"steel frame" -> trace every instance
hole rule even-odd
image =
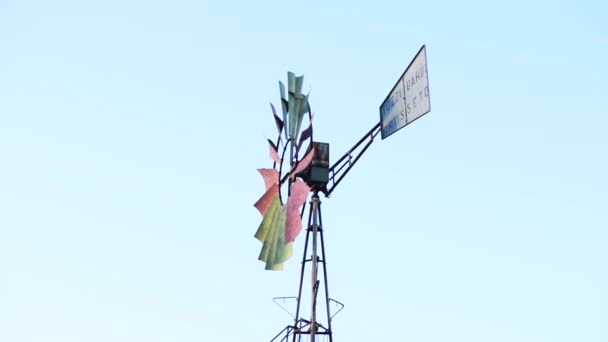
[[[276,335],[270,342],[289,342],[290,338],[292,342],[301,342],[303,336],[309,335],[310,342],[315,342],[318,335],[328,337],[329,342],[333,342],[333,333],[331,323],[333,317],[344,308],[343,304],[329,297],[326,259],[321,212],[319,191],[328,197],[360,158],[367,150],[381,130],[381,124],[377,123],[363,137],[329,168],[329,183],[321,189],[314,187],[310,203],[304,250],[302,260],[299,286],[296,311],[293,325],[289,325]],[[304,319],[301,315],[302,294],[307,263],[311,265],[311,315],[310,320]],[[319,263],[322,267],[323,299],[326,310],[326,318],[320,323],[317,314],[317,299],[320,285],[319,274]],[[330,307],[331,302],[336,303],[340,308],[332,315]],[[321,254],[319,259],[318,248],[319,242]],[[309,246],[311,255],[307,258]],[[283,299],[292,297],[279,297]]]

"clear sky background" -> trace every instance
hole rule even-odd
[[[335,160],[379,120],[378,107],[422,44],[427,45],[432,112],[371,148],[323,207],[330,295],[347,306],[334,320],[334,341],[565,341],[608,342],[608,111],[606,107],[608,72],[608,4],[604,1],[510,1],[506,2],[442,1],[303,2],[269,1],[18,1],[0,0],[0,342],[267,341],[292,321],[272,300],[273,296],[296,296],[303,239],[297,240],[294,255],[283,272],[267,272],[257,258],[261,244],[252,237],[261,219],[253,204],[265,190],[256,168],[271,166],[265,138],[276,135],[268,102],[279,103],[277,80],[285,80],[288,69],[304,76],[315,117],[315,139],[331,143],[331,160]]]

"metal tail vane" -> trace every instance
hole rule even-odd
[[[308,100],[309,95],[302,94],[303,76],[297,76],[289,71],[287,93],[283,83],[279,82],[281,100],[282,118],[278,115],[274,106],[270,103],[278,133],[276,141],[268,140],[270,156],[274,163],[272,168],[266,168],[258,169],[264,180],[266,191],[262,197],[254,204],[263,217],[262,221],[255,235],[256,239],[264,243],[258,259],[266,263],[266,270],[282,270],[284,262],[292,256],[292,244],[301,231],[302,225],[302,206],[305,202],[311,189],[298,175],[310,165],[313,156],[312,141],[312,116]],[[308,117],[308,127],[300,133],[304,117]],[[287,197],[285,202],[281,189],[286,185],[287,191]],[[306,142],[308,147],[303,149]]]

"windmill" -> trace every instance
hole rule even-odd
[[[281,116],[271,103],[271,108],[278,133],[277,140],[268,140],[270,158],[274,161],[272,168],[258,169],[264,181],[266,191],[255,204],[263,219],[254,236],[263,244],[258,259],[265,263],[266,270],[282,270],[284,264],[292,255],[294,241],[302,231],[302,218],[305,212],[307,199],[310,194],[310,199],[298,293],[297,297],[278,297],[274,300],[294,299],[296,303],[294,321],[275,336],[271,341],[300,341],[307,335],[312,342],[323,336],[333,342],[331,320],[343,308],[343,304],[329,297],[325,247],[321,209],[320,193],[328,198],[352,168],[371,145],[379,133],[383,140],[430,111],[430,100],[425,46],[422,46],[380,106],[380,120],[341,157],[331,167],[329,163],[329,144],[315,141],[313,137],[313,117],[308,100],[309,94],[302,94],[303,77],[288,72],[287,87],[280,81]],[[303,291],[307,265],[310,269],[310,319],[302,318]],[[320,314],[316,307],[320,292],[325,311]],[[332,313],[332,304],[338,309]]]

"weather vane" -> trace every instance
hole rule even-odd
[[[343,308],[343,304],[329,297],[325,250],[319,193],[329,196],[370,146],[378,134],[384,139],[430,111],[430,100],[425,46],[423,45],[380,106],[380,120],[340,158],[330,168],[329,163],[329,144],[313,141],[313,115],[310,109],[309,94],[303,95],[302,90],[304,77],[288,72],[287,87],[279,81],[282,117],[278,115],[275,107],[270,103],[278,134],[276,140],[268,139],[269,155],[273,162],[272,168],[258,169],[265,183],[265,192],[254,205],[263,217],[254,237],[263,243],[258,259],[265,263],[266,270],[280,270],[293,253],[293,243],[302,230],[302,220],[308,196],[312,192],[302,261],[298,297],[277,297],[274,301],[282,307],[279,301],[296,300],[295,314],[290,313],[295,323],[286,327],[271,340],[287,341],[292,337],[292,342],[301,341],[303,336],[310,335],[310,341],[316,341],[319,336],[324,336],[333,341],[331,323],[333,317]],[[310,319],[304,319],[301,312],[302,296],[306,264],[311,265]],[[322,267],[322,292],[325,318],[318,317],[317,300],[321,283],[319,279],[319,266]],[[332,304],[339,309],[335,312],[331,311]],[[320,243],[321,256],[318,249]]]

